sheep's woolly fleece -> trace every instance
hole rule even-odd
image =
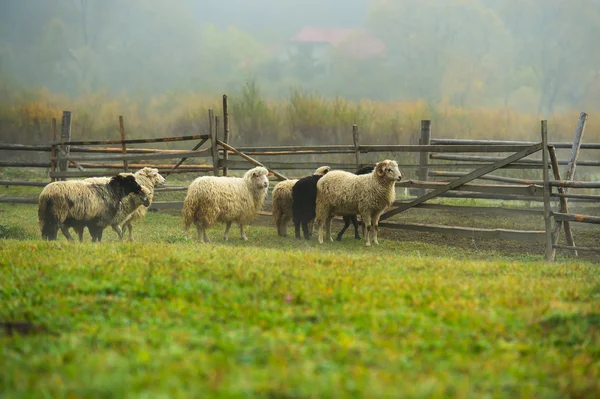
[[[292,188],[299,179],[290,179],[278,183],[275,186],[272,193],[272,212],[275,224],[278,230],[278,234],[283,236],[287,234],[286,230],[287,224],[291,221],[293,216],[292,207]],[[314,171],[313,175],[324,175],[332,169],[328,166],[321,166]]]
[[[97,184],[80,181],[53,182],[46,186],[40,194],[38,201],[38,215],[41,232],[44,236],[46,224],[52,221],[48,219],[56,219],[56,223],[60,226],[67,238],[71,239],[67,229],[62,224],[68,219],[75,221],[82,221],[94,219],[97,226],[105,226],[111,223],[120,206],[120,202],[123,196],[131,192],[137,192],[143,188],[133,178],[114,177],[114,184]]]
[[[377,164],[373,172],[369,174],[359,175],[343,171],[333,171],[325,175],[317,184],[316,218],[319,226],[319,242],[322,242],[322,231],[325,224],[327,238],[331,239],[331,227],[329,222],[334,215],[347,215],[360,214],[367,227],[366,246],[370,246],[370,236],[369,232],[371,224],[377,226],[380,214],[395,201],[395,183],[403,177],[398,168],[397,162],[390,160],[386,160]],[[377,229],[374,231],[374,241],[377,245]]]
[[[148,198],[151,204],[153,200],[154,188],[165,183],[165,179],[156,168],[145,167],[133,173],[120,173],[122,176],[133,175],[140,185],[148,190]],[[131,240],[133,239],[132,222],[138,221],[145,218],[148,208],[145,206],[139,206],[136,210],[130,213],[128,217],[123,220],[120,224],[123,224],[125,228],[129,230],[129,236]],[[103,177],[95,177],[86,179],[84,181],[96,183],[102,183],[107,184],[110,178]]]
[[[268,175],[268,170],[263,167],[257,167],[247,171],[243,178],[233,177],[226,177],[204,176],[196,178],[189,186],[184,203],[183,212],[184,225],[187,230],[192,224],[198,224],[203,227],[208,228],[216,222],[235,222],[241,225],[245,225],[253,219],[262,208],[267,194],[267,187],[258,186],[252,182],[258,177]]]

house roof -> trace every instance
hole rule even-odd
[[[379,55],[385,52],[385,45],[377,38],[364,29],[332,28],[305,26],[289,40],[292,42],[301,43],[314,43],[329,44],[335,47],[340,47],[350,55],[359,56]]]

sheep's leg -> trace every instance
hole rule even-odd
[[[68,241],[72,241],[74,240],[69,231],[69,228],[61,224],[60,229]]]
[[[79,242],[83,242],[84,231],[84,227],[79,227],[73,227],[74,231],[77,233],[79,240]]]
[[[229,231],[231,227],[232,223],[233,222],[226,222],[226,227],[224,235],[224,240],[227,241],[228,241],[229,235]]]
[[[129,240],[132,241],[133,241],[132,224],[130,221],[128,221],[125,226],[128,231],[129,235]]]
[[[361,238],[358,229],[358,222],[357,217],[356,215],[352,215],[351,218],[351,220],[353,224],[355,232],[355,239],[360,240]],[[364,232],[363,233],[364,235]]]
[[[381,215],[381,212],[377,212],[374,216],[373,218],[374,232],[374,236],[373,240],[376,245],[378,245],[378,237],[379,223],[379,219]]]
[[[337,241],[341,241],[343,236],[345,232],[349,226],[350,222],[350,218],[349,216],[345,216],[343,217],[344,221],[344,225],[342,229],[338,234],[336,238]]]
[[[370,236],[371,234],[371,216],[368,214],[363,214],[365,215],[361,215],[361,219],[366,226],[365,240],[366,240],[365,246],[371,246]]]
[[[241,224],[240,223],[240,228],[241,238],[243,241],[247,241],[248,239],[245,232],[245,225]]]
[[[300,230],[301,225],[301,221],[295,219],[294,222],[295,231],[295,235],[296,239],[301,239]]]
[[[210,243],[211,241],[208,236],[207,233],[207,228],[204,228],[203,230],[203,234],[204,242],[206,243]]]
[[[312,237],[314,232],[314,226],[315,222],[313,218],[308,224],[309,234],[310,237]]]
[[[333,241],[333,239],[331,235],[331,223],[334,217],[334,215],[332,214],[327,218],[326,223],[326,234],[327,238],[329,241]]]
[[[205,233],[205,229],[200,224],[196,224],[196,226],[198,237],[198,241],[201,243],[205,242],[204,241]]]
[[[287,218],[282,215],[279,220],[278,223],[278,232],[281,237],[287,237],[287,223],[289,222],[289,218]]]
[[[122,241],[124,237],[122,229],[117,223],[111,225],[112,229],[116,232],[118,236],[120,241]]]
[[[302,227],[305,240],[309,240],[310,238],[309,224],[310,222],[303,221],[302,223]]]

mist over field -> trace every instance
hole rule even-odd
[[[165,135],[197,129],[205,120],[207,107],[219,108],[221,94],[228,93],[232,103],[233,132],[239,143],[348,142],[350,124],[357,123],[371,142],[409,142],[415,138],[420,119],[432,119],[437,137],[536,138],[540,119],[548,118],[551,139],[571,139],[579,110],[593,114],[600,106],[600,58],[596,38],[600,36],[600,1],[589,0],[304,0],[6,0],[0,2],[0,138],[5,142],[19,132],[21,141],[46,141],[49,120],[65,109],[73,110],[76,137],[113,137],[119,113],[124,115],[128,126],[140,135]],[[594,118],[590,118],[589,136],[596,136]]]

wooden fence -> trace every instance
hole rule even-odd
[[[598,248],[576,248],[570,226],[572,222],[599,223],[600,218],[569,213],[567,200],[588,201],[600,201],[600,195],[570,193],[570,189],[600,189],[600,182],[573,181],[576,166],[600,166],[600,161],[577,161],[580,150],[600,150],[600,144],[582,144],[587,118],[585,112],[580,115],[573,143],[548,143],[547,121],[541,121],[540,142],[438,139],[432,138],[430,121],[422,121],[419,145],[361,145],[358,125],[352,125],[352,145],[270,146],[256,146],[234,147],[228,144],[230,132],[227,97],[223,95],[223,114],[221,118],[209,110],[208,134],[156,138],[126,139],[123,116],[119,117],[120,140],[77,141],[71,138],[71,113],[64,110],[61,124],[60,139],[56,138],[56,120],[52,124],[53,137],[49,145],[0,144],[0,150],[50,152],[50,162],[0,161],[0,167],[30,167],[49,168],[50,181],[97,176],[109,176],[123,170],[133,170],[146,166],[156,167],[166,177],[174,173],[210,173],[227,176],[231,170],[245,170],[251,165],[266,167],[272,174],[272,180],[285,180],[287,171],[302,171],[313,170],[325,164],[335,169],[354,170],[373,162],[366,162],[365,155],[370,154],[411,153],[418,155],[418,163],[399,163],[400,169],[415,171],[417,179],[397,183],[397,187],[411,189],[413,197],[396,201],[393,207],[382,215],[380,226],[388,228],[436,232],[473,236],[545,243],[547,260],[554,259],[556,250],[600,252]],[[440,197],[543,202],[543,210],[485,207],[485,211],[513,215],[536,214],[544,218],[545,230],[527,231],[400,223],[388,219],[411,208],[458,210],[479,208],[452,205],[430,204],[425,202]],[[330,156],[334,154],[352,155],[352,162],[282,161],[268,159],[274,157]],[[130,147],[138,144],[181,142],[197,142],[191,150],[156,149]],[[533,180],[494,175],[496,170],[541,170],[542,178]],[[0,185],[9,185],[41,187],[49,183],[18,180],[1,180]],[[151,204],[154,209],[181,208],[182,201],[158,202]],[[0,202],[19,203],[37,203],[33,198],[0,197]],[[558,160],[555,148],[572,148],[569,160]],[[188,187],[165,185],[156,191],[185,191]],[[564,227],[568,246],[558,245],[558,237]],[[202,164],[184,165],[187,159],[204,159]],[[561,178],[559,165],[567,165],[566,175]],[[491,181],[495,184],[474,184],[475,180]],[[541,151],[541,159],[526,158]],[[553,212],[550,205],[558,201],[558,211]],[[473,153],[506,155],[469,155]],[[223,137],[218,136],[221,122]],[[474,169],[468,173],[456,169]],[[163,161],[159,165],[148,161]],[[260,213],[269,216],[269,212]]]

